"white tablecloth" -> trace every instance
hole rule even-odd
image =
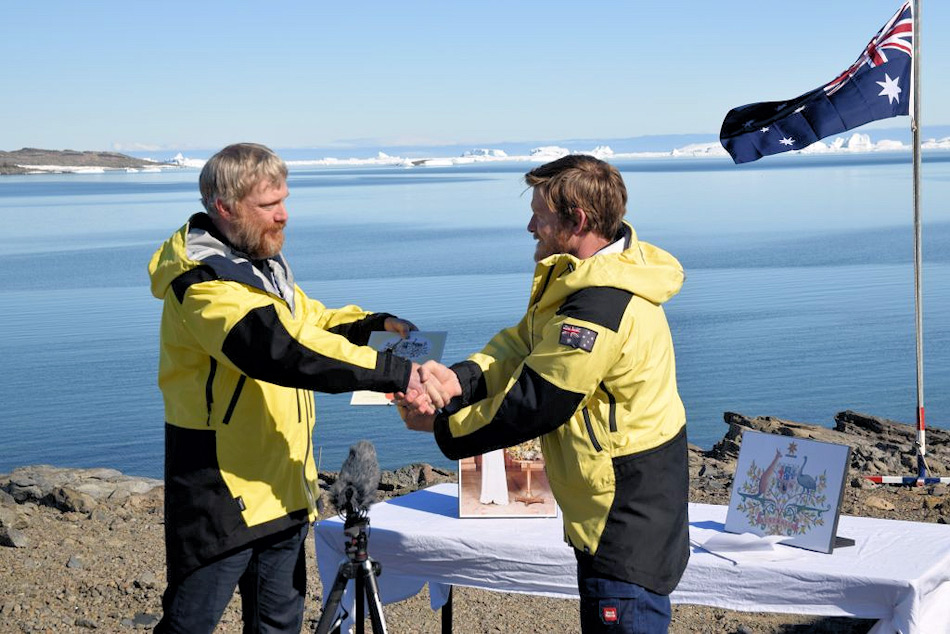
[[[950,526],[841,516],[837,535],[854,539],[857,544],[826,554],[779,546],[784,552],[780,562],[732,555],[737,563],[694,547],[686,573],[671,598],[674,603],[700,604],[744,611],[793,613],[880,619],[873,633],[929,634],[950,632]],[[369,554],[383,566],[378,580],[381,600],[386,603],[414,596],[428,581],[433,610],[443,606],[451,585],[570,598],[577,596],[575,562],[571,549],[564,543],[560,518],[486,518],[458,519],[457,484],[442,484],[370,507]],[[321,520],[314,528],[318,567],[326,594],[344,557],[342,519]],[[727,507],[690,503],[690,538],[699,545],[722,531]],[[353,582],[349,583],[344,604],[352,615]]]

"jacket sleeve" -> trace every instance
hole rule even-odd
[[[386,313],[373,313],[366,311],[355,305],[347,305],[337,309],[328,308],[320,302],[306,296],[303,291],[297,288],[298,303],[305,310],[305,318],[316,326],[328,331],[342,336],[352,343],[359,345],[366,345],[372,332],[385,330],[385,320],[393,315]]]
[[[484,398],[459,403],[460,407],[445,409],[436,419],[435,436],[441,450],[449,459],[458,459],[517,444],[552,431],[568,421],[596,388],[619,355],[618,333],[597,323],[564,314],[557,314],[543,327],[540,340],[532,348],[516,346],[513,339],[495,340],[481,353],[470,360],[483,370]],[[594,340],[589,350],[562,342],[562,328],[581,328]],[[486,356],[486,351],[499,352],[506,350],[503,360]],[[492,363],[485,363],[488,358],[501,362],[496,371]]]
[[[210,356],[252,378],[284,386],[334,393],[364,389],[383,392],[404,391],[408,386],[411,364],[389,353],[378,353],[371,348],[352,344],[344,337],[324,329],[301,316],[296,319],[285,305],[265,293],[236,282],[213,280],[189,285],[178,304],[182,323]]]
[[[463,393],[451,402],[446,409],[453,413],[504,388],[511,373],[516,369],[528,352],[526,319],[522,318],[518,325],[498,332],[479,353],[474,354],[467,360],[455,364],[450,367],[457,374]]]

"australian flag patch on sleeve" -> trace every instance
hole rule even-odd
[[[590,352],[592,351],[597,335],[596,331],[582,327],[565,323],[561,329],[559,342],[560,344]]]

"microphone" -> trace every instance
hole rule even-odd
[[[364,517],[368,511],[369,506],[377,501],[376,497],[380,478],[380,472],[374,445],[368,441],[362,440],[352,446],[340,470],[338,479],[329,488],[329,493],[336,509],[349,520],[354,517]]]

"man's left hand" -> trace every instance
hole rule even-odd
[[[389,332],[393,332],[398,334],[404,339],[408,337],[410,332],[418,330],[418,329],[412,322],[396,317],[387,317],[384,322],[384,329]]]

